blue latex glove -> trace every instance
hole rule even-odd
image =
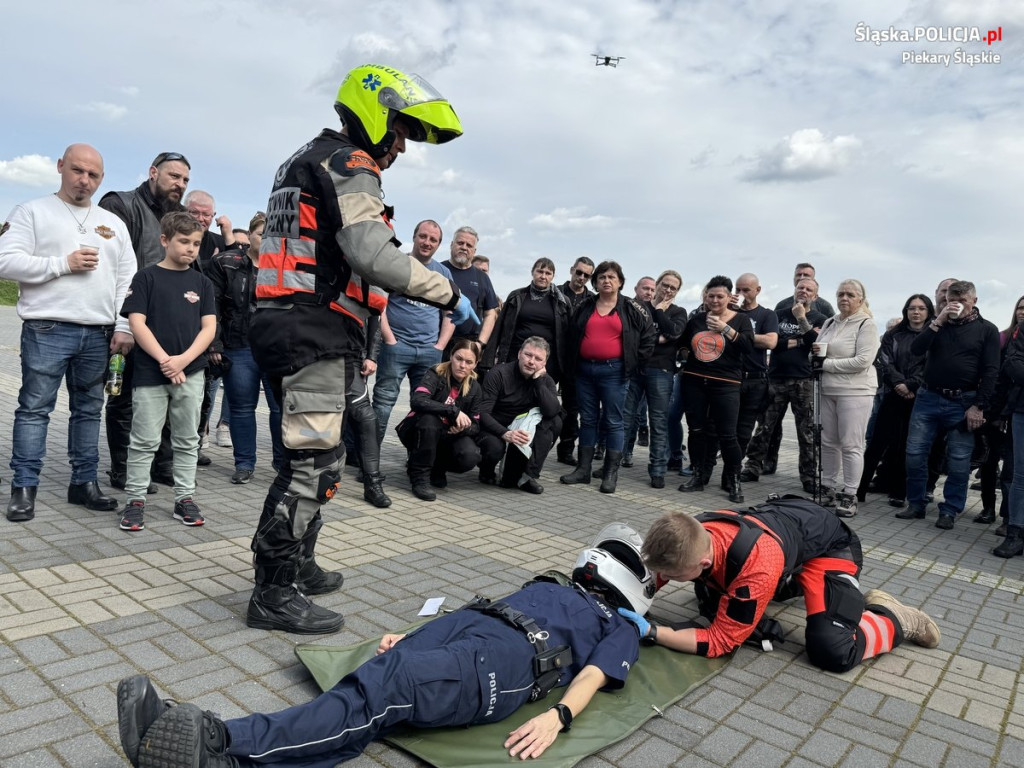
[[[645,637],[649,634],[651,626],[650,622],[646,620],[643,616],[634,611],[619,607],[617,611],[619,615],[636,625],[638,629],[641,638]]]
[[[457,326],[471,319],[474,323],[479,325],[481,321],[475,312],[469,299],[466,295],[461,295],[458,304],[451,312],[450,318],[453,324]]]

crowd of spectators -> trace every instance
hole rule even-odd
[[[835,291],[836,310],[822,295],[812,264],[796,266],[793,293],[770,309],[759,304],[760,282],[755,274],[712,277],[703,287],[701,304],[690,312],[675,303],[684,279],[675,269],[638,279],[632,299],[623,293],[628,278],[618,262],[577,258],[560,285],[554,260],[537,258],[526,285],[500,300],[490,280],[491,259],[476,252],[479,234],[466,225],[452,233],[447,261],[434,260],[444,240],[441,224],[425,219],[412,232],[411,258],[454,282],[478,315],[456,326],[447,311],[409,296],[392,294],[378,321],[367,322],[362,366],[345,393],[346,441],[369,504],[388,507],[379,454],[405,378],[412,397],[397,428],[413,495],[429,503],[448,485],[448,474],[478,470],[478,482],[539,494],[547,454],[574,468],[559,478],[570,486],[600,479],[600,492],[615,493],[620,468],[633,468],[636,447],[650,445],[647,470],[652,488],[663,489],[669,472],[679,471],[683,493],[705,493],[720,459],[722,488],[732,504],[744,503],[743,487],[776,470],[785,412],[794,410],[800,487],[842,516],[852,517],[870,492],[885,494],[901,520],[924,519],[940,476],[946,475],[935,526],[949,530],[965,507],[972,468],[979,468],[983,507],[973,522],[989,525],[1001,516],[1002,557],[1024,553],[1024,500],[1020,441],[1023,436],[1024,296],[1003,331],[981,316],[973,283],[952,278],[941,281],[933,297],[915,292],[881,334],[863,283],[844,278]],[[91,199],[102,178],[102,159],[92,147],[72,145],[58,164],[62,186],[57,193],[14,209],[0,241],[0,275],[21,285],[23,381],[12,440],[12,495],[6,512],[10,521],[30,521],[45,450],[46,423],[63,377],[71,394],[69,501],[105,511],[118,506],[96,483],[102,381],[109,353],[125,354],[123,393],[106,398],[110,485],[136,497],[155,493],[160,482],[175,487],[176,509],[187,496],[190,525],[204,522],[174,456],[190,443],[147,416],[146,451],[133,450],[133,379],[153,361],[139,352],[122,306],[135,274],[164,262],[166,244],[145,220],[176,214],[192,217],[201,235],[188,266],[209,280],[217,321],[215,339],[185,372],[204,369],[197,437],[205,436],[221,378],[225,389],[222,417],[233,451],[233,484],[249,483],[257,466],[256,409],[262,393],[268,407],[272,466],[282,464],[281,408],[248,342],[266,213],[253,215],[247,229],[235,229],[207,191],[187,191],[190,164],[178,153],[160,153],[137,190],[107,193],[94,207]],[[60,335],[57,351],[42,349],[40,337]],[[177,418],[176,430],[193,421]]]

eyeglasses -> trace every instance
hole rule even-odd
[[[195,209],[186,209],[186,212],[190,215],[196,218],[213,218],[216,214],[216,212],[210,212],[202,211]]]
[[[179,161],[184,163],[190,170],[191,167],[189,162],[183,154],[174,152],[163,152],[156,156],[151,165],[154,167],[159,167],[163,162]]]
[[[661,283],[660,288],[667,293],[674,293],[678,292],[679,288],[678,286],[674,286],[667,284]]]
[[[592,274],[580,269],[574,269],[574,275],[578,277],[590,278]]]

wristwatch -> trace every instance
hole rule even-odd
[[[558,703],[549,708],[556,710],[560,721],[562,724],[561,732],[570,731],[573,718],[573,714],[566,704]]]
[[[657,644],[657,634],[658,626],[651,622],[649,631],[647,635],[640,640],[644,645],[653,646]]]

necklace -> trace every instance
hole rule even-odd
[[[62,203],[75,221],[77,226],[77,230],[79,234],[86,234],[87,230],[85,223],[88,219],[91,212],[91,203],[83,219],[79,221],[68,204],[58,196],[58,198]],[[55,192],[55,196],[57,196]]]

